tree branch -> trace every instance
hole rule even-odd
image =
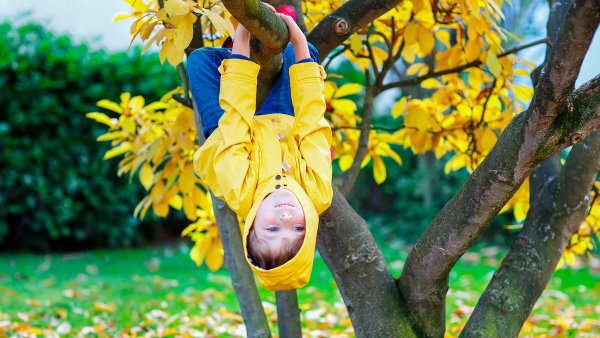
[[[269,326],[254,279],[251,269],[246,261],[242,242],[242,238],[236,214],[228,207],[226,203],[214,197],[211,192],[214,213],[225,256],[225,261],[231,275],[232,283],[242,314],[246,328],[248,337],[271,337]]]
[[[300,317],[299,318],[300,313],[298,305],[296,290],[292,288],[292,290],[279,291],[275,292],[277,309],[277,318],[279,329],[279,337],[302,337]]]
[[[312,43],[318,50],[322,61],[335,47],[343,42],[352,34],[368,24],[375,19],[389,11],[402,2],[402,0],[350,0],[328,15],[312,30],[308,36],[308,41]]]
[[[553,154],[579,141],[600,123],[600,77],[595,78],[582,87],[566,102],[584,55],[587,50],[599,21],[600,0],[578,0],[576,6],[571,7],[560,31],[550,60],[542,74],[531,105],[528,110],[516,116],[506,128],[489,154],[454,197],[448,202],[428,227],[409,254],[400,279],[400,291],[407,303],[413,323],[418,325],[423,336],[442,336],[445,329],[445,298],[448,287],[448,276],[451,269],[463,253],[468,249],[538,164]]]
[[[515,239],[513,246],[492,279],[479,301],[460,337],[478,337],[482,335],[489,337],[516,337],[539,297],[549,281],[564,250],[572,235],[579,227],[586,214],[590,204],[590,190],[600,168],[600,133],[597,128],[580,144],[576,145],[570,153],[565,165],[558,177],[554,176],[545,188],[536,203],[532,205],[522,231]]]
[[[363,108],[362,121],[360,129],[360,133],[357,150],[351,166],[343,176],[342,182],[340,186],[340,190],[344,196],[348,195],[357,178],[361,168],[363,160],[368,152],[368,148],[370,131],[370,124],[371,120],[374,96],[374,88],[370,83],[368,71],[365,72],[366,84]]]
[[[380,250],[375,241],[365,222],[347,202],[338,189],[334,188],[334,197],[330,208],[321,216],[317,241],[317,248],[333,274],[345,303],[357,337],[414,337],[407,320],[402,311],[402,304],[399,297],[398,289]]]
[[[394,88],[410,86],[416,85],[422,82],[427,79],[455,73],[459,73],[466,69],[482,65],[482,63],[479,59],[466,64],[453,68],[443,70],[435,72],[430,72],[424,75],[409,79],[406,79],[386,84],[382,86],[382,91]],[[498,58],[501,58],[527,48],[544,43],[548,44],[549,41],[547,37],[530,43],[525,45],[514,47],[504,52],[497,55]]]
[[[253,34],[264,46],[263,53],[272,56],[276,55],[282,51],[286,47],[289,37],[289,33],[286,24],[270,10],[262,4],[260,0],[222,0],[223,3],[229,12]]]

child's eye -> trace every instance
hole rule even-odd
[[[293,230],[298,231],[303,231],[304,229],[304,227],[302,226],[295,226],[293,229]]]
[[[270,231],[272,231],[273,232],[278,230],[278,227],[270,227],[265,230]]]

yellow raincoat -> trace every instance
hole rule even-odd
[[[332,199],[330,146],[331,142],[331,129],[325,118],[324,81],[325,72],[321,66],[313,62],[295,64],[289,68],[292,99],[295,117],[284,114],[255,115],[258,65],[250,61],[238,59],[225,59],[219,68],[221,79],[219,103],[225,112],[219,121],[219,125],[194,156],[194,165],[197,173],[208,185],[216,197],[222,199],[241,217],[245,219],[243,238],[246,259],[264,287],[274,291],[298,288],[307,285],[312,268],[318,225],[318,215],[328,208]],[[297,255],[281,266],[268,270],[255,266],[248,260],[247,237],[261,202],[269,193],[282,188],[292,191],[298,199],[305,213],[305,239]]]

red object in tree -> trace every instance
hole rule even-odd
[[[277,8],[277,13],[281,13],[287,15],[291,17],[297,22],[296,12],[294,8],[292,6],[286,5],[284,6],[283,6],[278,9]]]

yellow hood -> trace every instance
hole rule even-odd
[[[305,286],[309,281],[313,263],[319,221],[318,214],[313,204],[301,186],[296,182],[292,176],[284,174],[282,175],[276,175],[265,181],[258,186],[254,198],[253,205],[249,212],[245,221],[243,236],[244,253],[247,261],[250,266],[259,279],[261,283],[267,290],[274,291],[286,290],[299,288]],[[295,194],[303,209],[305,216],[305,237],[302,245],[297,255],[281,266],[272,269],[266,270],[256,266],[249,260],[247,248],[247,238],[257,212],[259,206],[264,198],[270,193],[277,189],[283,189],[287,189]]]

